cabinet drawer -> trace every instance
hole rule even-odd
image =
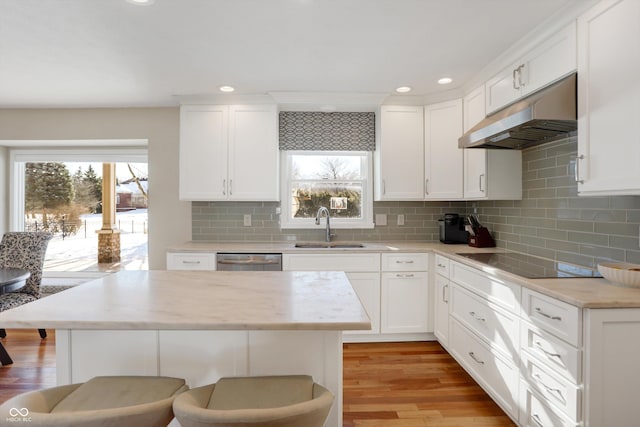
[[[531,324],[521,321],[520,343],[520,347],[546,364],[556,372],[576,384],[580,384],[582,380],[582,352],[578,349]]]
[[[522,294],[522,299],[523,317],[527,318],[534,325],[560,338],[577,347],[581,347],[581,335],[582,331],[581,312],[579,308],[531,290],[529,289],[523,289]]]
[[[361,254],[283,254],[283,271],[334,271],[357,272],[380,272],[380,255],[373,253],[365,253]]]
[[[452,319],[450,323],[450,350],[457,360],[495,400],[505,411],[516,420],[518,416],[518,408],[516,404],[519,376],[517,367],[510,361],[493,352],[471,332],[456,320]]]
[[[496,304],[516,314],[520,313],[520,303],[521,287],[515,284],[509,283],[488,275],[478,270],[456,262],[451,262],[450,267],[450,276],[451,280],[458,284]]]
[[[451,314],[458,320],[474,332],[482,337],[493,347],[498,349],[507,357],[514,359],[519,347],[519,318],[505,310],[489,303],[457,285],[452,285]]]
[[[167,270],[216,270],[216,264],[215,253],[183,253],[171,252],[167,254]]]
[[[563,377],[556,374],[534,358],[523,352],[522,359],[523,376],[528,383],[530,388],[536,390],[539,395],[552,404],[571,420],[578,421],[581,417],[581,398],[580,387]]]
[[[450,270],[450,260],[447,258],[441,255],[436,254],[435,257],[435,269],[436,273],[443,276],[444,277],[449,278]]]
[[[579,424],[565,418],[561,413],[546,402],[545,399],[540,397],[530,389],[525,381],[522,381],[520,388],[520,411],[519,424],[524,427],[577,427]]]
[[[394,254],[382,253],[382,271],[428,271],[428,254],[424,253],[400,253]]]

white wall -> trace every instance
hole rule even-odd
[[[148,219],[149,223],[149,269],[166,269],[165,253],[168,246],[182,243],[191,239],[191,210],[189,202],[180,202],[178,198],[179,108],[175,108],[114,108],[92,109],[0,109],[0,140],[44,140],[145,139],[149,140],[148,151],[150,194]],[[7,230],[9,211],[8,189],[9,177],[8,150],[0,147],[0,231]]]

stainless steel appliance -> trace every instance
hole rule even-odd
[[[448,244],[453,244],[468,243],[468,234],[465,229],[464,218],[455,213],[446,213],[443,218],[438,220],[439,226],[439,237],[441,242]]]
[[[493,252],[489,253],[458,253],[457,255],[462,256],[495,268],[515,274],[522,277],[531,279],[548,278],[583,278],[587,277],[597,278],[602,277],[597,270],[560,261],[547,259],[520,253],[512,252]]]
[[[282,271],[282,254],[275,254],[271,253],[267,254],[263,253],[217,253],[217,271]]]
[[[459,138],[459,148],[501,148],[522,149],[534,145],[549,142],[569,136],[577,130],[577,118],[576,75],[575,73],[487,117]]]

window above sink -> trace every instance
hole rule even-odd
[[[281,228],[314,229],[319,227],[315,223],[316,214],[321,205],[329,209],[332,228],[373,228],[373,204],[371,179],[372,175],[372,157],[370,152],[340,151],[283,151],[282,187],[283,191],[281,222]]]

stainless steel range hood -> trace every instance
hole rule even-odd
[[[514,104],[487,117],[459,138],[459,148],[494,148],[521,149],[574,135],[577,128],[576,76],[575,73],[529,96]]]

